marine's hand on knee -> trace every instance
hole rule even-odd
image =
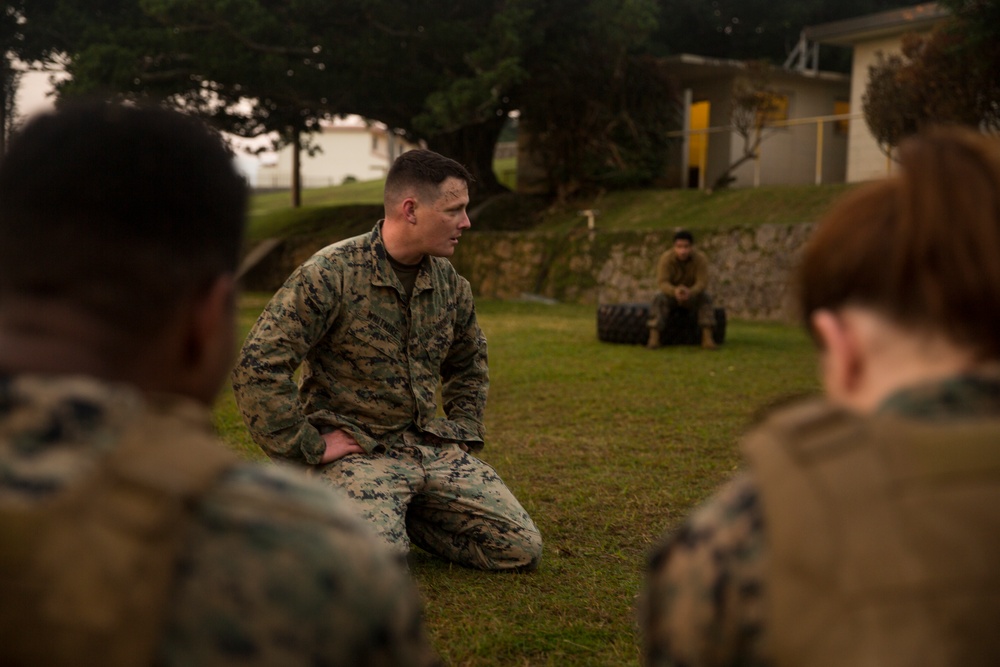
[[[331,463],[351,453],[364,453],[365,451],[356,441],[351,435],[342,429],[338,429],[330,432],[322,434],[326,447],[323,455],[321,459],[321,464]]]

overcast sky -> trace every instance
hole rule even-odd
[[[28,116],[52,107],[53,103],[52,98],[46,97],[46,93],[52,90],[48,80],[51,73],[28,71],[22,76],[17,95],[17,111],[19,116]]]

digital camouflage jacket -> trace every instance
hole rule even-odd
[[[369,453],[399,445],[406,430],[467,444],[472,452],[482,448],[484,436],[483,420],[488,389],[487,346],[478,324],[471,289],[446,258],[425,257],[409,300],[390,265],[378,222],[372,232],[325,247],[300,266],[273,297],[247,337],[232,377],[237,402],[253,438],[271,457],[308,464],[318,464],[325,448],[318,428],[344,429]],[[439,416],[436,393],[440,384],[444,416]],[[303,373],[297,386],[293,375],[301,363]]]
[[[170,665],[439,665],[424,635],[419,598],[406,573],[333,490],[276,466],[246,464],[216,445],[208,411],[201,405],[179,397],[144,397],[129,387],[81,377],[0,376],[0,636],[0,664],[93,665],[145,664]],[[214,469],[208,484],[191,496],[184,492],[203,465]],[[180,523],[162,520],[175,511],[163,505],[172,503],[182,516]],[[135,628],[145,631],[152,641],[136,641]],[[162,592],[136,595],[152,586]]]

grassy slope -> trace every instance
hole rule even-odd
[[[827,185],[823,186],[774,186],[721,190],[711,194],[694,190],[647,190],[612,192],[590,201],[581,202],[565,211],[549,213],[540,228],[565,230],[584,223],[579,211],[586,208],[597,209],[596,225],[601,229],[646,230],[682,226],[695,230],[713,230],[735,225],[754,226],[767,223],[793,224],[817,220],[834,199],[851,187],[846,185]]]
[[[682,227],[701,231],[718,229],[733,225],[754,226],[766,223],[792,224],[817,220],[835,199],[852,187],[848,185],[801,185],[726,189],[710,194],[697,190],[657,189],[613,192],[547,209],[536,229],[562,231],[585,225],[585,219],[579,212],[585,209],[599,210],[596,223],[601,229],[640,230]],[[283,236],[294,230],[342,226],[353,228],[357,224],[341,207],[360,204],[377,207],[381,204],[383,181],[367,181],[329,188],[311,189],[303,192],[303,208],[297,211],[289,209],[289,194],[284,192],[255,195],[252,201],[249,238],[254,241],[273,236]],[[366,210],[364,217],[369,228],[379,214],[379,208]],[[510,166],[498,163],[496,172],[510,178]]]
[[[491,389],[487,413],[488,445],[482,457],[495,467],[535,519],[547,543],[541,570],[527,575],[486,574],[455,567],[419,552],[411,560],[413,575],[426,599],[428,624],[435,644],[450,666],[546,665],[612,666],[637,664],[639,647],[634,625],[634,604],[646,555],[654,541],[739,467],[736,439],[759,405],[789,394],[817,389],[811,344],[798,329],[770,324],[731,322],[726,345],[713,354],[689,347],[657,350],[597,342],[594,310],[588,306],[487,302],[479,303],[480,321],[490,343]],[[237,416],[230,391],[221,397],[216,412],[217,425],[226,442],[251,457],[260,457]],[[243,298],[240,323],[244,334],[268,297],[251,293]]]

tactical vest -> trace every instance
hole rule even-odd
[[[887,415],[860,417],[815,401],[795,406],[774,416],[749,436],[744,446],[760,488],[770,560],[767,578],[769,650],[777,665],[924,666],[986,666],[1000,663],[1000,419],[958,422],[920,422]]]
[[[135,416],[125,430],[120,444],[106,457],[95,474],[76,482],[42,504],[0,510],[0,627],[0,662],[6,667],[51,667],[65,665],[153,665],[166,617],[173,572],[196,503],[222,473],[239,461],[235,455],[217,445],[210,433],[194,429],[185,417],[152,408]]]

